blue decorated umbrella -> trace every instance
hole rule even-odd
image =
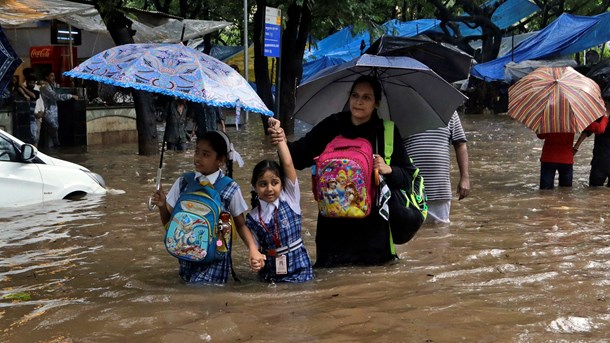
[[[173,96],[218,107],[239,108],[269,116],[273,114],[243,77],[230,66],[210,56],[180,44],[127,44],[114,47],[97,54],[70,71],[63,73],[67,76],[91,80],[112,85]],[[157,172],[156,187],[159,191],[165,143],[164,137],[159,165]],[[152,211],[154,207],[149,197],[148,206]]]
[[[270,116],[274,115],[265,105],[258,95],[239,73],[226,64],[210,56],[180,44],[129,44],[117,46],[104,51],[83,62],[77,67],[63,74],[67,76],[91,80],[112,85],[174,96],[196,102],[204,103],[212,106],[232,108],[239,107],[246,110]]]
[[[19,66],[23,62],[17,55],[10,44],[1,27],[0,28],[0,93],[2,93],[10,82],[15,71]]]

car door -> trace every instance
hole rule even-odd
[[[14,143],[5,136],[0,135],[0,195],[0,207],[7,207],[20,206],[39,203],[43,201],[43,187],[41,174],[38,165],[30,162],[24,163],[20,161],[20,152]]]

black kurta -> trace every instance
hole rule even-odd
[[[371,265],[382,264],[395,258],[391,251],[389,229],[388,223],[379,214],[379,210],[375,202],[369,216],[362,218],[328,218],[318,214],[316,237],[316,260],[315,267],[329,267],[343,265]],[[341,112],[330,116],[321,122],[302,138],[297,141],[288,143],[295,167],[299,170],[310,167],[314,164],[314,158],[320,155],[330,141],[338,135],[342,135],[347,138],[363,137],[371,143],[374,152],[384,157],[384,147],[383,122],[375,113],[368,122],[358,125],[352,124],[350,112]],[[390,188],[397,188],[410,183],[415,168],[410,161],[401,143],[402,139],[396,127],[394,133],[394,148],[391,161],[392,173],[383,176]]]

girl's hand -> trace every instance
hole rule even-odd
[[[270,129],[278,130],[281,126],[281,122],[278,120],[272,117],[269,117],[268,120],[268,124]]]
[[[250,253],[250,265],[251,269],[253,272],[257,272],[261,270],[264,266],[265,264],[266,256],[258,251],[259,250],[251,250]]]
[[[384,175],[389,174],[392,172],[392,168],[385,163],[385,159],[379,155],[375,154],[373,155],[374,159],[374,169],[378,170],[380,174]]]
[[[270,140],[273,145],[277,145],[278,144],[286,141],[286,137],[283,128],[281,128],[281,122],[278,120],[274,118],[270,117],[268,120],[269,128],[268,127],[268,132],[270,136]]]
[[[161,184],[159,190],[153,192],[151,196],[153,205],[154,204],[158,206],[157,207],[161,208],[166,206],[166,195],[163,190],[162,186]]]

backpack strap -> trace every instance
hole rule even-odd
[[[233,179],[225,175],[219,177],[213,185],[215,190],[219,193],[233,181]],[[235,282],[242,283],[238,276],[233,267],[233,265],[231,262],[231,274]],[[231,236],[234,236],[235,224],[232,217],[230,220],[232,229]],[[233,240],[231,239],[232,242],[231,247],[228,252],[229,256],[229,259],[231,259],[231,253],[233,249]]]
[[[394,137],[394,122],[389,120],[383,119],[384,131],[384,157],[387,165],[390,165],[391,157],[393,153]]]
[[[386,164],[390,165],[391,161],[391,157],[393,153],[394,135],[394,122],[389,120],[383,119],[384,131],[384,156]],[[392,255],[397,256],[395,249],[395,246],[393,242],[391,230],[390,231],[390,249]]]
[[[227,176],[222,175],[224,176],[219,177],[214,184],[214,189],[219,193],[233,181],[233,179]]]

